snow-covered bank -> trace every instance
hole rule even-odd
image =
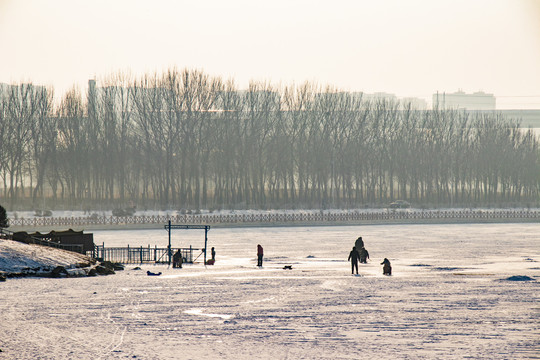
[[[52,271],[59,266],[67,270],[65,275],[80,276],[82,269],[91,267],[96,261],[81,254],[60,249],[38,245],[21,243],[16,241],[0,239],[0,274],[7,277],[18,276],[50,276]]]

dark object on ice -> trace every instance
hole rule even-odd
[[[4,274],[0,274],[0,282],[5,282],[6,280],[6,276]]]
[[[264,252],[263,253],[263,248],[260,244],[258,245],[257,246],[257,255],[258,261],[257,266],[262,267],[263,262],[263,258]]]
[[[158,273],[154,273],[150,271],[147,271],[147,275],[150,276],[159,276],[163,273],[160,272]]]
[[[182,268],[183,260],[183,258],[180,250],[176,250],[178,251],[173,255],[173,268]]]
[[[311,255],[309,255],[305,258],[312,259],[310,258],[315,258],[315,256]]]
[[[433,270],[440,271],[452,271],[463,270],[463,268],[455,267],[434,267]]]
[[[206,261],[206,265],[213,265],[215,264],[215,260],[213,259],[209,259]]]
[[[535,279],[528,276],[518,275],[514,276],[512,276],[505,279],[503,280],[510,281],[534,281]]]
[[[392,272],[392,270],[390,262],[387,258],[384,258],[383,262],[380,264],[383,265],[383,275],[387,275],[390,276]]]
[[[215,253],[215,249],[213,246],[211,249],[211,260],[215,261],[216,251]]]
[[[349,255],[348,260],[351,261],[351,270],[353,275],[355,270],[356,268],[356,274],[358,274],[358,269],[359,253],[356,247],[353,247]]]
[[[397,200],[393,202],[388,206],[393,209],[400,208],[410,208],[410,203],[404,200]]]
[[[131,270],[141,270],[141,268],[137,266],[138,267],[136,267]]]
[[[286,265],[282,268],[285,270],[292,270],[292,265]]]
[[[360,254],[360,263],[367,263],[367,259],[369,259],[369,254],[367,250],[366,250],[363,246],[359,252]]]

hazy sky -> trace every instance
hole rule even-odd
[[[8,83],[25,81],[54,86],[58,96],[75,84],[85,91],[89,77],[100,79],[115,72],[129,70],[135,75],[163,70],[171,66],[201,69],[209,74],[234,79],[241,89],[251,80],[266,80],[278,84],[302,83],[307,80],[336,86],[348,91],[385,92],[428,99],[437,91],[453,92],[461,89],[466,92],[483,91],[496,94],[498,107],[540,108],[540,0],[265,0],[145,0],[0,0],[0,82]]]

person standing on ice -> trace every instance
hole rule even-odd
[[[260,244],[258,245],[257,246],[257,255],[258,261],[257,266],[262,267],[263,259],[263,248]]]
[[[211,260],[215,261],[215,256],[216,254],[215,249],[213,246],[211,249]]]
[[[358,268],[359,254],[355,246],[354,248],[353,246],[352,250],[349,255],[348,260],[351,261],[351,270],[353,275],[354,275],[354,271],[356,268],[356,274],[358,274]]]

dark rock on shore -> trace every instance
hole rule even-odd
[[[54,278],[67,277],[68,275],[68,273],[64,266],[57,266],[51,271],[50,275]]]
[[[100,263],[100,265],[105,267],[116,271],[120,271],[124,270],[124,266],[120,263],[115,263],[108,261],[104,261]]]
[[[110,275],[115,274],[114,268],[106,266],[100,265],[99,265],[94,268],[97,274],[100,275]]]

